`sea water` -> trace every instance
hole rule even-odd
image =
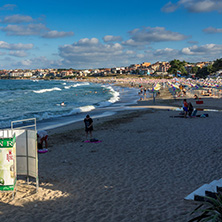
[[[117,110],[124,109],[125,106],[129,104],[135,103],[138,98],[137,91],[136,89],[122,88],[109,84],[100,84],[84,82],[77,82],[57,80],[48,81],[42,80],[0,80],[0,102],[1,106],[0,119],[0,128],[9,128],[12,120],[13,121],[31,118],[36,118],[38,128],[45,129],[63,125],[68,123],[77,121],[85,117],[86,113],[95,116],[102,116],[114,114]],[[64,102],[64,107],[60,104]]]

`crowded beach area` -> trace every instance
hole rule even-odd
[[[93,78],[84,80],[104,84],[112,84],[124,87],[133,87],[138,89],[138,100],[136,104],[129,105],[126,109],[119,111],[114,115],[103,117],[95,118],[92,113],[88,113],[93,120],[93,127],[92,136],[100,141],[99,143],[85,143],[84,120],[48,130],[48,152],[38,156],[39,166],[39,188],[36,194],[35,182],[31,181],[27,184],[25,180],[19,179],[15,197],[13,200],[10,193],[1,193],[0,210],[0,221],[55,221],[90,222],[186,222],[193,218],[192,211],[201,203],[184,198],[203,185],[222,178],[222,139],[221,135],[222,83],[220,79],[197,80],[171,79],[118,78]],[[184,99],[194,107],[191,115],[183,111]]]

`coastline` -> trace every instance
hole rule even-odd
[[[75,123],[81,121],[85,118],[86,114],[89,114],[96,118],[98,118],[110,116],[114,115],[120,111],[128,108],[126,107],[132,105],[136,105],[138,97],[137,93],[137,89],[133,88],[130,88],[126,86],[114,85],[99,83],[100,85],[104,85],[107,87],[112,87],[116,93],[119,93],[119,97],[120,99],[114,103],[110,103],[110,105],[100,106],[95,106],[95,109],[86,112],[86,111],[74,114],[75,115],[61,116],[62,117],[47,120],[39,121],[37,125],[37,129],[40,130],[51,130],[54,128],[63,127],[66,125],[74,124]]]
[[[39,170],[40,186],[38,194],[34,193],[35,187],[27,184],[20,180],[16,197],[12,202],[8,194],[3,194],[0,204],[0,219],[10,221],[20,220],[25,221],[31,220],[52,221],[73,221],[80,222],[84,221],[113,222],[149,221],[156,222],[184,222],[190,220],[190,213],[200,204],[193,202],[185,201],[184,197],[205,183],[221,178],[222,172],[222,143],[220,125],[221,112],[209,112],[209,118],[170,118],[170,116],[179,114],[175,107],[181,107],[183,98],[174,99],[170,93],[161,91],[154,104],[151,97],[134,105],[128,110],[123,110],[111,116],[94,119],[94,129],[93,136],[103,142],[96,144],[81,143],[85,136],[84,131],[84,126],[82,121],[49,130],[49,153],[39,155]],[[186,98],[193,103],[194,107],[221,110],[222,99],[204,98],[204,104],[198,106],[192,96],[188,94]]]

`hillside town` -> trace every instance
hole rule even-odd
[[[54,79],[61,78],[63,79],[80,77],[80,78],[92,76],[93,77],[105,76],[116,75],[130,75],[149,76],[165,78],[170,78],[176,75],[168,72],[171,66],[170,62],[159,62],[152,64],[148,62],[144,62],[141,64],[133,64],[127,67],[102,68],[94,69],[84,69],[80,70],[69,68],[71,69],[44,69],[24,70],[20,69],[12,70],[0,70],[0,78],[3,79],[13,78],[20,79],[32,78],[33,79],[37,78],[38,79]],[[186,77],[190,77],[195,78],[196,74],[192,72],[194,66],[201,70],[202,68],[207,67],[214,64],[214,62],[199,62],[197,63],[185,63],[184,67],[187,73]],[[215,77],[221,76],[222,70],[216,72],[218,73],[214,73]],[[181,76],[181,72],[178,70],[178,76]]]

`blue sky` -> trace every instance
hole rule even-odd
[[[2,0],[0,7],[0,69],[25,69],[48,68],[71,68],[82,69],[125,66],[132,64],[145,62],[168,61],[175,59],[184,60],[190,62],[207,61],[211,61],[222,57],[222,0],[158,0],[154,1],[146,0],[129,1],[121,0],[104,1],[99,0],[91,1],[87,0],[83,1],[61,0],[54,1],[50,0],[41,0],[35,1],[29,0],[16,0],[8,1]]]

